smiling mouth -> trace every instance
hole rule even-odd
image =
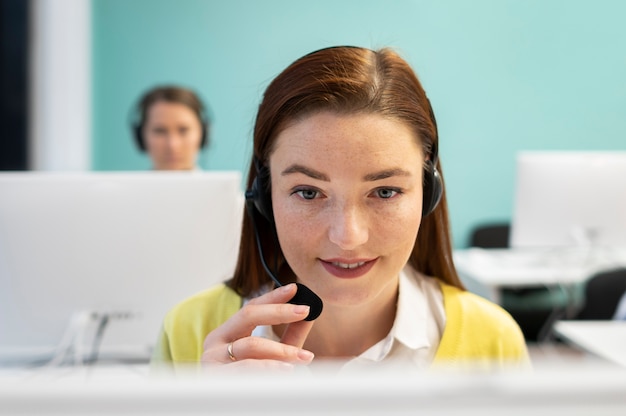
[[[367,274],[377,262],[377,259],[356,261],[352,263],[333,260],[326,261],[319,259],[321,260],[321,264],[327,272],[336,277],[343,278],[355,278],[363,276]]]

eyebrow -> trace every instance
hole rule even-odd
[[[368,174],[364,176],[364,181],[375,181],[384,179],[397,176],[411,176],[411,173],[409,171],[399,168],[392,168],[394,169],[389,169],[378,172]]]
[[[294,164],[282,171],[281,175],[283,176],[295,173],[300,173],[315,179],[330,182],[329,177],[323,173],[299,164]],[[384,179],[396,176],[411,176],[410,172],[406,170],[398,168],[392,168],[394,169],[389,169],[378,172],[368,174],[364,176],[364,180],[370,182]]]
[[[283,176],[295,173],[300,173],[315,179],[324,181],[329,182],[330,180],[328,176],[320,172],[310,168],[304,166],[299,164],[294,164],[282,171],[281,175]]]

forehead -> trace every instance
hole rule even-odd
[[[375,114],[363,113],[343,115],[329,112],[323,112],[310,115],[289,124],[277,135],[270,158],[270,165],[293,162],[295,158],[298,162],[306,161],[329,164],[334,162],[344,164],[366,160],[370,163],[381,163],[386,162],[398,164],[415,163],[423,159],[422,147],[418,136],[408,124],[399,120]]]

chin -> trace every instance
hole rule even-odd
[[[162,170],[171,170],[175,171],[180,170],[189,170],[192,168],[185,166],[187,165],[175,164],[167,164],[160,168]]]
[[[342,287],[328,286],[317,289],[309,286],[314,292],[320,296],[325,304],[339,306],[356,306],[365,304],[375,299],[380,292],[380,290],[373,292],[371,288],[356,288],[353,286],[348,285]]]
[[[379,302],[388,296],[397,296],[398,279],[393,279],[383,282],[379,280],[372,275],[372,279],[364,279],[344,280],[336,281],[335,278],[327,284],[315,286],[313,285],[308,286],[323,299],[323,301],[329,305],[344,306],[354,306],[365,305],[372,302]]]

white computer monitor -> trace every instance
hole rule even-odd
[[[111,316],[99,342],[99,354],[148,358],[166,311],[183,299],[230,277],[234,269],[238,248],[243,207],[240,173],[234,171],[210,172],[104,172],[58,173],[29,172],[0,174],[0,364],[25,360],[46,360],[52,355],[70,326],[86,310]],[[91,324],[90,334],[80,333],[89,350],[95,330]]]
[[[510,243],[513,248],[530,247],[622,246],[626,246],[626,151],[528,151],[517,154],[517,174]]]

